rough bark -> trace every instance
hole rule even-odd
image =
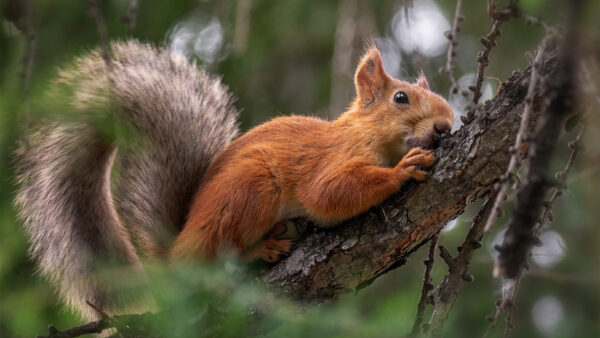
[[[443,138],[435,152],[438,159],[427,182],[406,187],[379,206],[330,230],[316,231],[305,237],[288,257],[263,273],[260,277],[264,283],[308,305],[333,300],[340,294],[365,286],[384,273],[403,264],[411,253],[454,218],[461,214],[468,204],[490,192],[494,184],[506,169],[523,108],[530,72],[530,67],[521,72],[514,72],[502,85],[497,96],[480,107],[475,117],[450,137]],[[553,53],[547,52],[540,70],[541,76],[551,76],[556,70],[556,58]],[[315,227],[305,222],[305,229],[311,230]],[[535,97],[534,102],[539,102],[540,98]]]

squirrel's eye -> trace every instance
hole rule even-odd
[[[406,92],[400,91],[396,93],[393,99],[395,103],[402,104],[409,104],[409,100],[407,94],[405,93]]]

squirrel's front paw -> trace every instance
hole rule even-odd
[[[436,159],[431,150],[425,150],[419,147],[417,147],[410,150],[402,159],[397,165],[397,169],[399,169],[403,175],[407,175],[407,178],[413,178],[417,180],[422,181],[428,178],[429,174],[421,168],[426,168],[430,167],[435,163]]]

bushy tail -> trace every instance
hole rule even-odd
[[[112,57],[108,68],[99,51],[93,51],[62,71],[57,86],[66,86],[70,92],[67,97],[72,107],[68,122],[47,124],[25,138],[16,153],[17,180],[20,185],[16,200],[17,210],[31,241],[30,255],[38,262],[40,271],[56,285],[62,298],[89,319],[98,319],[98,314],[87,305],[87,300],[109,313],[125,312],[133,308],[147,308],[147,298],[143,290],[134,285],[145,282],[139,258],[130,238],[147,255],[160,256],[166,253],[173,236],[182,226],[192,195],[211,161],[237,135],[236,114],[230,95],[220,82],[186,60],[161,49],[131,41],[111,44]],[[114,115],[118,121],[133,126],[140,141],[117,154],[114,144],[105,137],[100,126],[92,122],[91,111]],[[116,199],[112,198],[110,176],[115,153],[118,159]],[[134,284],[120,285],[123,280]]]

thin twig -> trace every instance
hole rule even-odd
[[[482,94],[482,86],[485,75],[485,69],[489,64],[489,55],[493,47],[496,46],[496,39],[501,33],[500,28],[503,23],[511,18],[519,15],[520,11],[515,0],[511,0],[507,6],[503,10],[498,10],[494,2],[488,2],[487,9],[487,13],[493,20],[492,28],[485,36],[481,37],[480,41],[484,47],[477,55],[478,68],[475,83],[468,88],[473,92],[473,97],[472,101],[467,108],[467,120],[471,120],[474,114]]]
[[[100,314],[103,319],[110,320],[110,316],[100,308],[88,300],[86,300],[87,305],[91,307],[93,309]]]
[[[516,304],[516,298],[518,293],[519,285],[520,287],[521,276],[520,276],[514,280],[514,284],[512,288],[512,293],[510,298],[510,302],[506,310],[507,314],[505,320],[505,327],[504,336],[507,337],[509,336],[510,332],[514,327],[512,320],[513,315]]]
[[[22,68],[20,72],[24,97],[29,97],[30,83],[34,58],[35,56],[35,33],[33,21],[33,5],[31,1],[25,1],[25,9],[23,31],[26,41],[25,48],[25,52],[21,60],[22,64]]]
[[[541,207],[545,209],[541,214],[534,232],[536,237],[539,237],[542,231],[545,221],[553,222],[553,216],[552,209],[556,201],[567,188],[567,183],[568,175],[574,164],[579,153],[583,147],[582,143],[582,139],[587,127],[587,123],[581,122],[581,128],[575,139],[569,142],[568,146],[571,150],[571,152],[563,170],[556,173],[555,176],[558,181],[549,200],[543,202]],[[588,94],[596,100],[591,104],[600,107],[600,100],[597,95],[597,92],[590,74],[585,63],[582,63],[582,74],[585,78],[585,85],[582,86]],[[585,117],[581,117],[581,119],[585,119]]]
[[[247,44],[250,25],[251,15],[252,0],[237,1],[236,11],[234,33],[232,47],[233,50],[236,55],[240,55],[244,53],[246,49]]]
[[[22,66],[21,70],[19,74],[21,78],[22,93],[24,102],[24,108],[23,112],[25,123],[29,125],[30,115],[30,108],[29,97],[31,85],[31,80],[36,51],[36,38],[34,24],[34,10],[32,0],[24,2],[25,13],[24,14],[22,30],[24,34],[26,42],[25,45],[25,50],[21,60]]]
[[[77,337],[88,334],[99,334],[104,330],[110,327],[107,321],[103,319],[96,321],[92,322],[79,326],[67,329],[60,331],[53,325],[48,326],[48,335],[37,335],[36,338],[68,338]]]
[[[338,15],[331,64],[331,84],[330,105],[329,110],[331,118],[336,118],[341,113],[348,98],[351,92],[347,77],[352,71],[352,61],[354,53],[354,42],[357,34],[356,17],[358,10],[358,0],[345,0],[339,2],[338,9]]]
[[[122,21],[127,24],[129,29],[134,31],[136,24],[137,14],[138,4],[138,0],[130,0],[128,10],[126,14],[122,17]]]
[[[161,337],[161,321],[156,319],[164,315],[160,313],[156,314],[147,312],[140,314],[130,314],[109,316],[103,313],[102,317],[100,320],[60,331],[53,325],[48,325],[48,335],[37,335],[38,338],[70,338],[77,337],[88,334],[98,334],[108,329],[113,329],[117,331],[114,337],[130,338],[135,337]]]
[[[535,238],[539,237],[545,220],[552,221],[552,208],[554,203],[562,193],[566,186],[566,181],[567,175],[574,164],[576,158],[580,148],[581,141],[586,125],[584,124],[574,141],[569,142],[569,146],[572,150],[564,169],[556,174],[556,176],[559,182],[555,188],[550,199],[543,203],[544,211],[541,217],[535,232]],[[496,324],[497,319],[501,313],[506,312],[504,336],[508,337],[510,331],[514,326],[512,323],[512,317],[514,306],[516,301],[516,297],[519,285],[522,275],[518,275],[512,283],[511,293],[507,295],[503,295],[502,299],[498,306],[492,322],[487,330],[491,330]]]
[[[498,216],[500,207],[506,195],[510,181],[510,179],[519,163],[519,152],[521,148],[525,134],[528,128],[533,102],[537,80],[537,75],[547,42],[546,38],[539,46],[531,69],[531,74],[528,89],[525,100],[525,105],[518,132],[516,136],[514,145],[511,149],[511,155],[508,167],[505,173],[501,178],[499,183],[498,192],[494,201],[491,213],[486,221],[484,230],[486,233],[490,231]]]
[[[541,27],[546,33],[547,34],[557,34],[556,29],[545,22],[541,19],[537,17],[525,13],[521,13],[522,18],[524,19],[527,24]]]
[[[103,0],[88,0],[89,10],[89,15],[94,21],[101,44],[101,54],[105,64],[105,73],[108,84],[109,90],[115,88],[114,82],[111,76],[112,68],[111,48],[109,43],[107,29],[99,3]],[[118,119],[116,117],[116,109],[112,109],[115,103],[113,101],[111,94],[109,97],[109,103],[113,116],[113,121],[115,130],[119,129]]]
[[[520,284],[521,276],[520,276],[513,280],[504,280],[505,284],[502,289],[502,297],[496,301],[496,310],[494,314],[486,317],[490,322],[490,324],[482,337],[487,337],[497,325],[497,321],[502,314],[506,311],[504,336],[508,337],[510,331],[514,326],[512,322],[512,317],[518,289]]]
[[[542,224],[547,221],[551,222],[553,221],[552,208],[556,200],[560,197],[567,186],[567,176],[573,166],[576,159],[581,148],[581,143],[583,135],[586,129],[586,125],[583,124],[576,138],[567,145],[572,149],[564,169],[556,173],[556,177],[558,182],[549,200],[544,202],[541,206],[545,209],[540,218],[539,224],[540,230]]]
[[[457,0],[456,5],[455,13],[451,30],[446,32],[445,31],[445,36],[449,41],[447,53],[446,64],[441,68],[440,68],[439,72],[447,75],[451,83],[451,92],[456,95],[460,90],[462,95],[468,96],[468,92],[459,88],[457,81],[454,75],[455,68],[454,61],[456,54],[455,48],[458,44],[457,36],[460,30],[459,23],[465,19],[461,14],[461,10],[462,0]]]
[[[426,267],[425,269],[421,293],[417,309],[417,313],[410,336],[417,336],[420,330],[421,326],[423,322],[424,312],[427,304],[427,300],[429,293],[434,287],[432,283],[432,272],[435,260],[435,254],[436,248],[438,244],[439,238],[439,232],[435,233],[430,240],[430,245],[428,253],[427,258],[424,262]]]
[[[99,4],[100,0],[88,0],[89,10],[89,14],[96,26],[102,47],[102,56],[105,62],[107,70],[110,71],[111,69],[111,57],[110,48],[107,35],[107,28],[105,24]]]
[[[440,246],[440,255],[448,265],[449,272],[444,279],[432,294],[434,307],[429,323],[429,330],[426,334],[431,337],[437,337],[441,336],[441,332],[445,321],[458,295],[459,289],[463,282],[468,282],[473,281],[474,277],[467,272],[472,258],[475,251],[482,246],[481,242],[484,232],[484,224],[491,211],[492,203],[494,197],[492,193],[473,220],[473,224],[461,246],[458,249],[460,254],[454,259],[445,247]]]

